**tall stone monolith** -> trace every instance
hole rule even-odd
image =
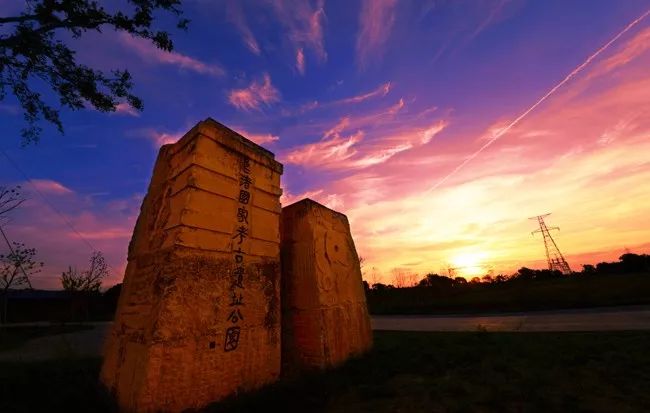
[[[254,389],[276,380],[280,373],[280,305],[279,226],[282,165],[274,160],[274,155],[210,118],[199,123],[176,143],[161,148],[129,247],[128,263],[114,323],[107,342],[101,380],[113,395],[122,411],[145,412],[161,411],[174,412],[200,407],[238,392]]]
[[[282,351],[283,374],[292,375],[301,371],[326,368],[338,365],[352,356],[361,354],[372,346],[372,333],[362,280],[359,260],[351,234],[347,217],[309,199],[305,199],[282,209],[281,225],[282,279]]]

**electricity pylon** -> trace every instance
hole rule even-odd
[[[559,230],[559,227],[548,227],[544,221],[544,217],[550,216],[550,213],[529,218],[532,220],[537,220],[540,228],[537,230],[530,233],[533,235],[538,232],[542,233],[549,270],[556,270],[561,272],[564,274],[571,274],[571,270],[568,264],[551,235],[549,230]]]

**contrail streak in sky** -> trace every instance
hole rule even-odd
[[[429,188],[427,192],[433,191],[439,187],[481,153],[509,131],[513,127],[529,114],[566,83],[581,72],[589,64],[622,36],[650,14],[650,10],[647,10],[645,13],[630,23],[620,32],[590,56],[543,96],[524,112],[506,126],[500,130],[475,152],[467,158],[453,170],[433,186]]]

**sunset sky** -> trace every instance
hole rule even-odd
[[[6,227],[9,237],[37,248],[46,267],[32,282],[36,288],[59,288],[58,275],[69,265],[84,267],[94,247],[104,252],[113,271],[107,285],[121,281],[129,240],[160,144],[173,142],[200,120],[212,117],[272,151],[285,166],[283,205],[308,197],[348,215],[358,253],[365,258],[366,278],[390,282],[392,269],[423,274],[458,266],[464,276],[513,272],[521,266],[546,267],[542,239],[531,235],[537,225],[527,217],[552,212],[547,224],[562,227],[554,236],[575,271],[583,264],[616,259],[625,251],[650,253],[650,0],[432,0],[217,1],[192,0],[183,7],[191,23],[187,32],[174,32],[175,51],[171,55],[121,33],[88,34],[72,42],[81,61],[103,69],[128,68],[136,80],[136,93],[145,100],[142,114],[123,104],[110,116],[95,111],[63,112],[64,136],[47,124],[39,144],[21,148],[19,132],[23,125],[21,110],[11,96],[0,102],[1,147],[31,179],[31,184],[7,159],[0,157],[0,185],[22,185],[29,199]],[[19,11],[23,1],[0,0],[0,16]]]

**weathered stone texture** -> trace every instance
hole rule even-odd
[[[305,199],[282,209],[281,226],[282,245],[282,352],[283,372],[290,375],[303,370],[325,368],[337,365],[354,355],[362,353],[372,346],[372,334],[362,281],[359,261],[346,216],[325,207],[309,199]]]
[[[138,412],[165,411],[171,412],[200,407],[234,393],[253,389],[276,380],[280,373],[280,304],[279,227],[282,165],[275,161],[272,154],[209,118],[198,124],[178,142],[161,148],[147,195],[144,200],[129,248],[128,263],[113,329],[107,342],[101,380],[115,397],[121,410]],[[249,214],[245,219],[237,215],[241,207]],[[237,236],[242,226],[246,229],[243,235]],[[244,182],[241,176],[248,176],[251,182]]]

